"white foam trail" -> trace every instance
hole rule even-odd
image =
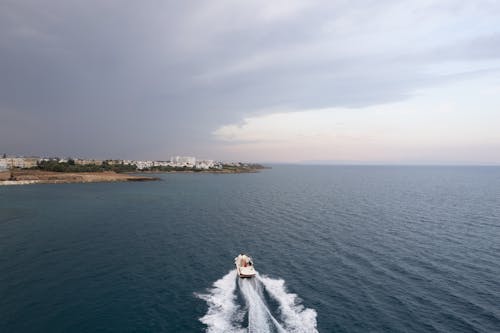
[[[247,331],[241,327],[241,323],[244,313],[240,312],[240,308],[236,302],[236,270],[232,270],[222,278],[214,282],[213,286],[208,292],[208,294],[196,294],[196,296],[206,301],[209,307],[207,313],[199,320],[207,326],[207,333],[218,333],[222,332],[233,333],[242,333]]]
[[[274,332],[317,333],[316,311],[303,306],[296,294],[288,293],[283,279],[273,279],[266,276],[258,276],[252,279],[241,279],[236,277],[236,270],[232,270],[222,278],[216,281],[206,294],[195,294],[200,298],[206,301],[209,307],[208,312],[199,320],[206,325],[208,333],[217,333],[224,332],[231,333],[256,332],[261,333]],[[273,316],[265,301],[262,290],[264,288],[270,296],[278,302],[281,323]],[[245,312],[237,303],[236,289],[238,285],[246,304]],[[248,311],[248,329],[243,329],[242,324],[246,311]]]
[[[296,294],[288,293],[286,289],[284,280],[280,279],[273,279],[266,276],[257,276],[257,278],[264,286],[269,295],[279,303],[279,309],[283,323],[287,332],[300,333],[318,333],[316,320],[317,314],[314,309],[306,308],[300,303],[300,300]]]
[[[273,317],[265,303],[260,288],[260,284],[256,281],[252,279],[239,279],[239,286],[248,308],[248,332],[250,333],[271,332],[273,327],[280,332],[286,332],[276,319]]]

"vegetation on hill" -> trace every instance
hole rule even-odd
[[[40,161],[34,169],[46,171],[63,172],[96,172],[113,171],[118,173],[123,172],[133,172],[137,171],[136,165],[116,164],[109,164],[106,162],[104,162],[100,165],[92,164],[78,165],[72,160],[68,160],[68,162],[60,162],[53,160],[48,161]]]
[[[101,165],[93,164],[87,164],[83,165],[77,164],[71,159],[66,162],[60,162],[56,160],[40,161],[36,167],[30,168],[36,170],[71,173],[88,172],[99,172],[112,171],[117,173],[134,172],[206,172],[237,173],[254,172],[260,169],[265,169],[265,167],[259,164],[225,164],[219,168],[201,169],[186,167],[160,166],[156,166],[140,170],[138,170],[136,165],[108,163],[106,160]]]
[[[237,165],[229,164],[224,164],[223,163],[222,168],[226,170],[239,171],[243,171],[247,170],[249,171],[254,170],[265,169],[266,167],[262,165],[254,163],[242,163]]]

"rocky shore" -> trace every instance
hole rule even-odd
[[[145,176],[141,176],[111,172],[93,172],[71,173],[54,172],[35,170],[16,170],[11,173],[10,171],[0,172],[0,185],[15,185],[38,184],[80,183],[109,182],[150,181],[159,180],[159,178]]]

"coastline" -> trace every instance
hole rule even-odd
[[[0,186],[13,186],[20,185],[43,184],[57,184],[80,183],[113,182],[131,182],[154,181],[159,180],[159,178],[146,176],[141,176],[111,172],[93,172],[71,173],[55,172],[35,170],[17,170],[13,172],[13,179],[11,179],[11,175],[9,171],[5,172],[0,172]]]
[[[117,173],[113,171],[91,172],[60,172],[26,169],[13,170],[12,175],[10,171],[0,171],[0,186],[9,186],[39,184],[58,184],[81,183],[114,182],[131,182],[154,181],[160,180],[160,178],[151,175],[158,174],[179,173],[194,174],[202,173],[207,174],[230,174],[257,173],[270,167],[235,167],[233,168],[198,170],[187,169],[185,170],[164,170],[138,171],[122,173]]]

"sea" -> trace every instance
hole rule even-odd
[[[275,165],[271,169],[249,174],[160,174],[161,181],[148,182],[75,184],[55,184],[0,187],[0,332],[405,332],[500,332],[500,167],[444,166],[309,166]],[[240,252],[252,256],[258,275],[251,280],[236,277],[234,259]]]

